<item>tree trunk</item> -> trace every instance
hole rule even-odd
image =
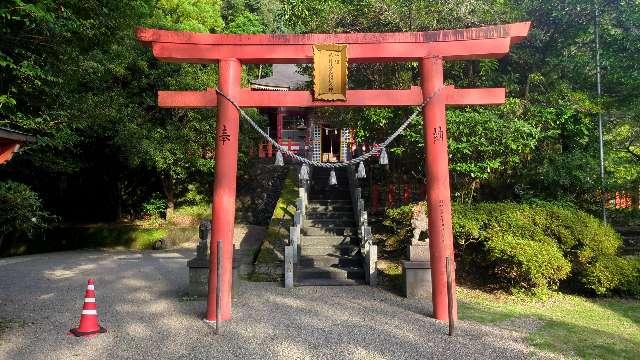
[[[167,200],[167,208],[166,212],[165,219],[169,219],[173,214],[175,205],[174,194],[174,189],[172,180],[170,176],[163,176],[161,177],[163,189]]]

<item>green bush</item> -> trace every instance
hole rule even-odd
[[[36,193],[30,189],[27,185],[11,181],[0,182],[0,248],[4,240],[32,239],[35,233],[46,228],[53,219],[43,208],[41,201]]]
[[[616,256],[622,240],[612,227],[602,224],[598,219],[566,203],[533,202],[527,204],[503,203],[455,204],[453,208],[453,228],[459,265],[461,270],[468,274],[480,275],[487,283],[513,289],[526,289],[536,292],[557,288],[561,283],[577,289],[601,295],[616,291],[628,293],[633,295],[640,267],[632,261]],[[388,231],[385,247],[402,250],[411,240],[411,205],[388,210],[384,222]]]
[[[453,220],[454,235],[463,261],[463,268],[470,272],[484,270],[485,278],[505,287],[527,289],[538,291],[557,288],[560,282],[569,276],[572,266],[563,255],[563,251],[554,240],[545,235],[544,228],[539,225],[545,222],[544,213],[528,205],[506,202],[504,203],[482,203],[475,205],[454,205]]]
[[[150,199],[145,202],[142,206],[142,213],[148,216],[153,216],[164,217],[167,209],[167,201],[162,195],[158,193],[154,193]]]
[[[407,247],[411,240],[413,235],[411,223],[412,209],[414,205],[409,205],[388,209],[383,223],[388,229],[383,246],[381,250],[385,253],[393,257],[401,256],[406,253]],[[424,207],[426,210],[426,202]]]
[[[557,288],[560,281],[566,278],[571,269],[571,265],[562,255],[556,244],[545,240],[541,242],[506,233],[494,233],[488,240],[486,244],[488,260],[495,265],[494,273],[502,283],[511,287],[541,290]]]
[[[637,257],[626,258],[629,265],[630,272],[629,276],[625,279],[623,279],[620,285],[620,292],[625,295],[632,296],[640,300],[640,256],[635,256]]]
[[[537,203],[531,209],[539,212],[538,221],[535,225],[543,229],[546,235],[558,243],[567,259],[572,263],[572,278],[577,282],[582,282],[586,288],[593,290],[598,294],[603,294],[616,287],[612,277],[614,273],[624,271],[625,267],[617,256],[618,250],[622,243],[622,239],[612,227],[604,225],[600,220],[584,212],[565,204]],[[594,266],[602,271],[594,272]],[[610,286],[605,286],[607,290],[602,287],[606,284]]]
[[[209,203],[209,199],[203,195],[197,185],[193,184],[187,185],[187,190],[185,194],[177,200],[177,205],[182,206],[195,206],[203,204]]]
[[[581,280],[587,288],[592,289],[596,294],[601,295],[607,294],[613,289],[617,289],[622,290],[623,285],[634,277],[634,270],[632,262],[625,258],[614,256],[600,256],[592,264],[584,269],[581,274]]]

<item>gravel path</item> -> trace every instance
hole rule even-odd
[[[309,287],[287,290],[274,283],[256,283],[242,282],[240,293],[234,303],[234,319],[224,324],[223,335],[215,336],[211,328],[201,320],[205,306],[205,301],[190,301],[185,296],[187,276],[186,261],[193,256],[193,250],[183,249],[174,251],[132,253],[128,252],[75,251],[0,260],[0,320],[9,320],[14,324],[12,329],[0,335],[0,359],[422,359],[508,359],[542,357],[525,343],[526,330],[518,331],[505,327],[491,327],[464,321],[458,324],[456,337],[446,336],[447,324],[430,319],[431,305],[398,297],[383,290],[365,286],[349,287]],[[94,277],[101,324],[109,330],[106,334],[90,338],[67,337],[68,328],[77,326],[87,277]]]

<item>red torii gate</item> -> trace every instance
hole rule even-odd
[[[453,245],[445,107],[487,104],[502,104],[505,100],[505,89],[457,89],[453,86],[443,86],[443,61],[500,58],[508,53],[511,45],[521,41],[527,36],[530,26],[529,22],[518,23],[466,29],[402,33],[302,34],[270,34],[248,35],[191,33],[142,28],[137,30],[138,41],[151,48],[155,58],[163,61],[185,63],[219,63],[219,89],[242,107],[406,106],[417,106],[430,96],[437,94],[423,108],[425,143],[425,166],[427,178],[427,198],[429,209],[430,252],[432,269],[432,298],[435,319],[448,320],[445,257],[453,258]],[[241,63],[248,63],[313,63],[313,45],[325,43],[347,44],[350,63],[407,62],[420,61],[421,86],[403,90],[347,90],[347,101],[314,101],[310,91],[270,92],[241,88]],[[218,108],[217,135],[224,131],[225,137],[218,136],[216,144],[215,179],[213,194],[213,229],[212,227],[208,302],[206,320],[216,320],[217,254],[215,241],[222,240],[223,245],[221,320],[231,319],[231,296],[233,241],[239,126],[239,112],[228,100],[211,89],[205,91],[158,91],[158,103],[160,107],[188,108]],[[454,291],[454,319],[458,317]]]

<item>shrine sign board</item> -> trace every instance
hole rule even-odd
[[[318,44],[313,46],[314,85],[314,100],[320,100],[331,101],[340,100],[344,101],[347,100],[347,45],[325,44]]]

